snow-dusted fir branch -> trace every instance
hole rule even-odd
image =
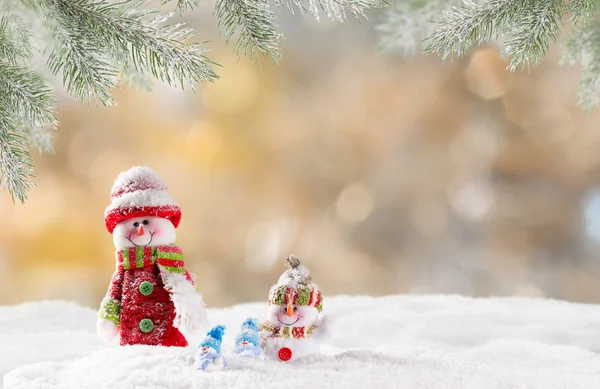
[[[189,12],[195,8],[199,5],[200,0],[163,0],[162,5],[163,3],[163,5],[172,1],[176,2],[176,8],[182,13],[180,14],[185,14]]]
[[[571,14],[570,21],[574,24],[584,23],[592,19],[597,8],[598,4],[598,0],[572,0],[567,6],[567,13]]]
[[[482,44],[489,42],[493,39],[497,39],[510,30],[512,22],[518,20],[520,16],[525,16],[526,2],[519,0],[492,0],[481,3],[470,0],[466,0],[462,6],[451,6],[443,12],[442,18],[433,34],[428,38],[427,51],[440,54],[445,58],[453,58],[462,56]],[[542,1],[550,3],[554,0],[533,0],[532,2]],[[532,18],[531,14],[526,16]]]
[[[556,42],[560,34],[563,15],[563,9],[565,4],[563,0],[546,0],[542,1],[534,1],[526,2],[518,16],[520,20],[511,19],[508,24],[511,28],[507,32],[508,38],[505,44],[504,54],[511,59],[509,69],[514,71],[521,66],[529,67],[530,65],[537,66],[541,60],[548,52],[551,42]]]
[[[434,22],[440,21],[442,11],[451,5],[461,4],[462,0],[404,0],[402,1],[396,1],[388,11],[384,20],[381,24],[377,26],[379,45],[382,50],[399,54],[405,56],[414,55],[425,48],[424,40],[434,32],[435,26]]]
[[[237,36],[234,50],[238,56],[249,55],[253,61],[258,60],[259,54],[277,61],[281,58],[280,45],[283,35],[279,29],[278,23],[268,0],[217,0],[215,12],[222,32],[228,42]],[[294,6],[304,13],[310,13],[319,21],[321,11],[333,22],[348,22],[347,14],[351,14],[358,20],[367,17],[367,12],[375,11],[389,4],[384,0],[275,0],[276,4],[285,8],[294,14]]]
[[[594,20],[581,26],[575,26],[570,37],[566,39],[564,46],[564,52],[563,61],[572,63],[577,62],[581,62],[583,66],[583,70],[580,82],[579,99],[579,103],[584,109],[589,110],[598,105],[600,101],[598,94],[600,90],[600,20]]]
[[[54,39],[54,46],[47,57],[47,64],[52,73],[62,76],[62,81],[68,92],[81,101],[85,101],[89,99],[98,100],[106,106],[111,106],[114,102],[108,89],[117,87],[117,73],[114,67],[106,57],[102,47],[96,39],[89,39],[89,32],[76,18],[73,24],[73,16],[53,2],[49,1],[40,8],[44,24]]]
[[[445,58],[455,58],[463,56],[483,44],[492,42],[501,45],[504,55],[510,59],[508,69],[512,71],[538,65],[548,52],[551,45],[559,39],[564,25],[568,23],[574,25],[572,34],[566,41],[566,60],[570,62],[581,61],[585,67],[581,80],[580,103],[587,110],[599,103],[600,81],[600,20],[598,14],[598,0],[433,0],[429,1],[411,0],[398,0],[384,23],[379,26],[380,44],[384,49],[410,55],[421,41],[426,43],[425,51],[438,54]]]
[[[237,32],[238,38],[234,48],[237,55],[241,56],[249,55],[253,61],[257,61],[260,53],[266,57],[270,57],[276,61],[280,59],[279,42],[283,36],[279,29],[276,18],[267,0],[217,0],[215,12],[218,20],[218,23],[228,43]]]
[[[323,12],[331,22],[348,22],[347,14],[349,13],[359,21],[367,18],[367,13],[376,11],[389,5],[388,0],[275,0],[276,3],[286,8],[292,13],[295,5],[302,13],[311,13],[318,21],[320,18],[320,13]]]
[[[155,9],[144,7],[145,1],[109,2],[105,0],[6,0],[0,6],[0,146],[0,186],[8,189],[12,197],[24,201],[32,184],[33,170],[28,147],[33,146],[42,151],[52,151],[51,130],[58,124],[54,116],[54,94],[37,72],[29,68],[32,57],[32,39],[49,36],[50,41],[41,41],[37,44],[46,58],[47,66],[52,73],[60,76],[68,92],[81,101],[98,101],[107,106],[114,104],[110,91],[119,85],[120,75],[127,73],[149,74],[162,81],[182,87],[187,84],[194,88],[196,83],[217,78],[210,61],[204,55],[204,50],[199,44],[189,42],[195,31],[180,24],[165,27],[164,23],[172,14],[161,15]],[[197,0],[179,0],[177,6],[183,13],[198,4]],[[42,25],[48,34],[32,33],[31,25]]]
[[[214,80],[218,77],[213,69],[214,63],[204,56],[205,50],[201,44],[193,42],[196,32],[182,23],[165,24],[176,12],[165,14],[150,5],[167,6],[175,3],[175,11],[184,14],[198,7],[200,0],[163,0],[157,3],[146,0],[1,0],[0,8],[0,117],[3,121],[0,125],[0,186],[8,188],[12,196],[24,201],[28,190],[31,186],[32,168],[28,147],[34,146],[43,151],[52,149],[50,132],[57,124],[53,114],[54,95],[31,65],[33,47],[45,57],[47,66],[51,73],[60,77],[67,91],[82,102],[99,102],[109,107],[115,103],[110,91],[124,81],[141,80],[145,87],[149,86],[148,76],[182,88],[187,85],[193,89],[198,82]],[[235,40],[234,51],[241,56],[248,55],[255,61],[260,55],[279,61],[282,34],[268,0],[218,0],[215,12],[226,41]],[[383,0],[275,0],[275,4],[290,1],[287,5],[291,9],[293,4],[318,16],[320,8],[331,20],[345,21],[347,12],[359,18],[387,3]]]
[[[52,92],[44,83],[38,74],[16,65],[12,65],[4,62],[0,62],[0,105],[10,112],[16,113],[15,117],[20,118],[23,124],[28,127],[41,128],[46,124],[57,124],[53,114],[54,96]]]
[[[0,185],[7,188],[12,197],[14,203],[15,197],[22,201],[26,200],[28,191],[33,184],[32,180],[33,176],[33,167],[30,154],[28,148],[28,139],[23,135],[23,131],[19,127],[21,124],[18,118],[10,110],[0,105]]]
[[[50,21],[58,21],[62,29],[56,37],[58,42],[64,42],[53,53],[50,64],[52,69],[61,69],[67,85],[77,95],[87,94],[99,97],[103,103],[109,105],[111,101],[105,90],[114,86],[116,81],[116,72],[113,58],[107,57],[113,54],[128,58],[135,69],[142,73],[150,73],[159,80],[172,84],[176,83],[183,88],[185,83],[193,87],[198,82],[217,78],[211,67],[211,62],[203,55],[204,50],[199,44],[186,42],[194,35],[194,30],[181,25],[159,27],[166,18],[140,7],[141,3],[134,7],[124,7],[120,3],[109,4],[102,1],[86,0],[45,0],[40,7],[45,18]],[[73,54],[76,50],[78,55],[74,59],[88,64],[89,72],[82,75],[73,68],[73,62],[62,60],[66,54]],[[61,41],[66,35],[71,41]],[[156,16],[151,20],[146,20],[150,16]],[[80,57],[86,54],[87,58]]]
[[[14,64],[19,61],[29,59],[31,55],[30,34],[29,30],[21,18],[5,5],[1,4],[0,9],[0,58]]]
[[[0,56],[0,185],[7,188],[14,201],[15,197],[22,201],[26,199],[28,190],[32,186],[33,168],[28,146],[34,145],[41,149],[50,150],[47,144],[48,133],[44,127],[56,125],[54,114],[54,96],[52,90],[48,88],[38,74],[18,65],[10,63],[6,56],[15,54],[15,50],[7,50],[4,43]],[[6,29],[12,28],[5,19],[0,25],[0,36],[4,36]],[[17,19],[12,20],[17,23]]]

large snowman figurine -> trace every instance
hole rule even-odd
[[[266,320],[260,324],[261,346],[269,358],[284,361],[300,358],[320,352],[318,343],[315,339],[315,335],[322,329],[323,317],[320,316],[323,298],[319,289],[312,281],[308,270],[302,265],[297,257],[291,255],[286,259],[290,268],[283,273],[276,284],[270,290],[268,302],[269,306]]]
[[[117,177],[111,192],[111,203],[105,210],[105,224],[113,239],[116,250],[116,268],[107,292],[98,313],[97,332],[102,339],[109,341],[120,334],[120,345],[188,346],[186,335],[190,336],[206,324],[206,315],[203,300],[194,283],[194,279],[185,267],[181,249],[175,245],[176,235],[175,229],[181,220],[181,210],[169,193],[163,180],[148,167],[134,167]]]

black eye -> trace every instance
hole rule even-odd
[[[143,223],[145,225],[147,225],[149,223],[148,220],[144,220]]]
[[[293,311],[297,311],[297,307],[295,307],[294,306]]]
[[[133,225],[135,226],[133,227],[138,227],[139,226],[139,222],[135,222]]]

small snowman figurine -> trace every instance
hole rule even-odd
[[[196,288],[193,277],[186,269],[181,249],[175,245],[176,234],[175,229],[181,220],[181,210],[169,193],[163,180],[148,167],[134,167],[117,177],[111,192],[111,203],[105,210],[105,224],[113,239],[116,250],[116,268],[106,295],[102,302],[98,313],[97,332],[103,340],[110,341],[120,333],[120,345],[188,346],[186,337],[196,332],[200,326],[206,324],[206,314],[202,296]]]
[[[200,343],[196,365],[196,370],[209,371],[221,370],[227,367],[228,365],[226,361],[222,356],[221,352],[222,338],[225,332],[226,327],[222,325],[218,325],[209,330],[204,340]]]
[[[284,272],[277,283],[271,289],[269,294],[267,319],[259,325],[261,332],[261,345],[268,358],[284,361],[303,357],[320,352],[318,344],[314,338],[315,334],[321,331],[321,323],[325,323],[321,315],[323,298],[319,289],[312,281],[308,270],[302,265],[296,256],[291,255],[286,259],[290,268]]]
[[[260,338],[259,333],[258,320],[249,317],[242,325],[240,330],[235,339],[234,353],[241,358],[250,358],[263,359],[263,354],[260,345]]]

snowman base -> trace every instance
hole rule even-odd
[[[303,358],[310,355],[319,354],[320,350],[319,345],[311,339],[297,339],[275,338],[271,338],[264,341],[263,345],[266,355],[273,360],[286,362]]]
[[[198,366],[196,366],[196,370],[207,372],[218,371],[222,370],[228,367],[228,362],[221,356],[214,358],[209,358],[199,361]]]

